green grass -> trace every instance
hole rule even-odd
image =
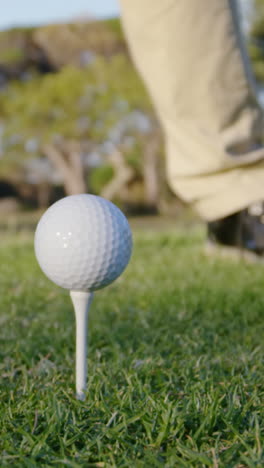
[[[40,271],[34,258],[31,239],[2,239],[0,247],[1,269],[0,295],[1,299],[0,324],[0,467],[131,467],[135,468],[206,467],[263,467],[264,397],[264,370],[263,353],[264,321],[263,266],[210,258],[203,254],[203,235],[197,231],[178,230],[170,233],[136,233],[133,259],[125,274],[113,285],[97,293],[91,309],[89,332],[89,380],[87,400],[83,402],[76,401],[74,393],[74,316],[68,293],[51,284]]]

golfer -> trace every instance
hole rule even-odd
[[[253,78],[239,26],[236,0],[120,0],[123,24],[134,61],[151,95],[165,135],[167,162],[167,179],[174,192],[194,208],[197,213],[208,223],[209,238],[215,242],[251,250],[258,254],[264,254],[264,160],[263,133],[263,115],[256,98]]]

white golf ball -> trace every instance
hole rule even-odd
[[[112,282],[123,272],[129,261],[132,249],[132,235],[127,219],[119,209],[112,203],[100,197],[86,194],[67,196],[54,204],[44,213],[39,222],[35,234],[35,251],[37,259],[41,268],[48,278],[58,285],[66,289],[80,291],[91,291],[105,287]]]

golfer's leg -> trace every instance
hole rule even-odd
[[[169,183],[176,192],[196,209],[204,219],[210,220],[222,217],[244,208],[250,203],[264,198],[264,150],[260,143],[263,129],[262,117],[253,93],[247,58],[242,46],[237,24],[235,0],[120,0],[124,27],[135,62],[151,94],[165,132],[167,151],[167,170]]]

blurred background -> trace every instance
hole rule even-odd
[[[164,167],[164,150],[161,131],[145,89],[132,64],[120,23],[118,2],[113,0],[77,0],[70,2],[47,0],[41,4],[28,0],[9,0],[2,9],[0,23],[0,230],[20,230],[34,225],[40,211],[62,196],[82,192],[89,192],[103,196],[118,204],[127,214],[176,216],[185,212],[184,206],[170,191],[166,183]],[[264,0],[240,0],[241,24],[251,59],[257,83],[260,102],[264,105]]]

